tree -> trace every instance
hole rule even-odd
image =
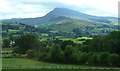
[[[9,38],[12,42],[14,39],[15,38],[11,35],[10,34]]]
[[[61,44],[61,45],[62,50],[64,50],[67,45],[74,45],[75,43],[74,42],[70,40],[65,40],[67,41],[63,41]]]
[[[120,56],[116,54],[110,54],[108,57],[110,67],[111,66],[115,66],[119,67],[120,65]]]
[[[74,62],[74,59],[77,57],[74,57],[75,53],[78,53],[77,48],[75,48],[71,45],[67,45],[64,51],[64,54],[66,58],[66,62]]]
[[[56,46],[55,44],[53,48],[51,48],[50,53],[51,53],[51,57],[52,61],[57,62],[59,62],[61,59],[62,55],[63,56],[62,52],[63,54],[61,47],[60,49],[60,45],[56,44]]]
[[[89,45],[91,41],[91,39],[87,39],[84,43],[83,41],[83,45]]]
[[[87,45],[83,45],[80,47],[80,51],[85,52],[89,52],[90,50],[89,51],[89,46]]]
[[[104,52],[100,53],[98,60],[99,60],[99,64],[104,65],[108,65],[108,59],[109,53],[107,52]]]
[[[98,65],[99,61],[98,60],[98,54],[93,54],[88,61],[88,64],[91,65]]]
[[[79,64],[86,64],[90,57],[90,53],[81,53],[78,58],[80,58],[78,60]]]
[[[18,53],[23,54],[25,54],[27,50],[31,49],[35,49],[39,47],[39,40],[34,36],[30,34],[25,34],[27,35],[23,35],[18,39],[18,43],[17,43],[19,48],[17,49],[19,50]]]
[[[11,43],[10,39],[4,39],[3,42],[2,47],[5,48],[10,48],[10,41]]]

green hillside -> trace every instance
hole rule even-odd
[[[69,32],[73,33],[73,30],[77,28],[80,28],[78,29],[82,32],[89,33],[96,35],[96,34],[98,35],[107,34],[111,31],[117,30],[118,29],[117,26],[118,22],[117,24],[117,18],[113,17],[103,17],[90,15],[86,14],[76,11],[70,9],[62,8],[56,8],[44,16],[43,17],[31,18],[25,18],[21,19],[21,18],[16,19],[12,19],[4,20],[3,21],[16,23],[18,24],[20,23],[30,25],[37,27],[43,28],[54,29],[51,31],[59,31],[66,32],[70,33]],[[20,30],[12,30],[9,32],[17,32]],[[5,32],[4,30],[3,32]],[[26,33],[28,33],[27,31]]]
[[[49,30],[44,28],[37,28],[33,26],[27,25],[20,23],[19,24],[17,23],[4,22],[0,22],[2,23],[2,38],[5,39],[3,38],[13,37],[17,37],[24,34],[29,34],[38,35],[38,36],[42,33],[49,32]]]
[[[40,26],[38,27],[47,25],[56,24],[57,22],[66,21],[71,21],[75,20],[76,21],[79,19],[83,20],[83,19],[97,22],[106,23],[110,24],[114,24],[115,21],[116,23],[117,18],[111,17],[103,17],[90,15],[86,14],[73,10],[65,8],[56,8],[44,16],[43,17],[31,18],[25,18],[21,19],[21,18],[16,19],[12,19],[4,20],[3,21],[12,22],[16,23],[15,22],[27,24],[32,25],[38,25]],[[88,23],[89,24],[87,21],[86,24]],[[74,19],[77,18],[78,18],[78,19]]]
[[[86,32],[98,34],[104,33],[105,34],[111,32],[109,31],[117,30],[117,27],[113,25],[110,25],[106,23],[102,23],[93,21],[85,20],[80,20],[78,21],[71,21],[63,22],[59,22],[55,25],[50,26],[49,28],[55,29],[53,30],[56,31],[69,32],[73,32],[74,29],[79,28],[81,31]],[[112,28],[113,27],[115,28]]]

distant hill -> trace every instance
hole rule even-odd
[[[65,8],[55,8],[55,9],[47,14],[43,17],[33,18],[23,18],[25,19],[18,18],[17,20],[17,18],[6,20],[2,20],[4,21],[15,22],[28,24],[33,25],[46,23],[51,22],[55,23],[57,21],[66,20],[64,19],[68,20],[70,20],[72,19],[68,17],[74,17],[82,19],[90,20],[94,21],[107,23],[111,23],[112,21],[108,19],[116,19],[118,18],[110,17],[102,17],[96,16],[85,14],[80,12]]]
[[[99,22],[109,23],[112,22],[107,19],[108,18],[102,17],[100,17],[86,14],[76,11],[70,9],[64,8],[55,8],[55,9],[46,15],[45,17],[48,17],[46,18],[51,17],[64,16],[74,17],[87,19]]]
[[[22,18],[14,19],[4,20],[2,21],[17,23],[21,23],[29,25],[32,25],[38,27],[43,27],[52,28],[53,30],[62,31],[72,32],[73,30],[73,29],[77,28],[81,28],[81,30],[85,29],[86,27],[91,28],[91,27],[97,29],[97,27],[101,27],[102,25],[102,27],[106,25],[109,26],[118,24],[117,23],[117,18],[113,17],[102,17],[96,16],[85,14],[80,12],[65,8],[55,8],[55,9],[44,16],[43,17],[31,18],[26,18],[20,19]]]

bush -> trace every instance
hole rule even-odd
[[[89,52],[89,46],[87,45],[82,45],[80,49],[82,52]]]
[[[99,63],[101,65],[108,65],[108,59],[109,53],[107,52],[101,52],[99,55],[99,59],[98,57]]]
[[[88,63],[90,65],[98,65],[99,61],[98,60],[98,54],[94,54],[89,58]]]
[[[20,57],[22,55],[15,53],[14,53],[10,56],[15,57]]]
[[[47,61],[52,61],[52,57],[51,59],[52,55],[50,51],[47,53],[46,60]]]
[[[33,50],[29,50],[25,53],[27,53],[27,57],[31,58],[35,57],[34,53],[35,55],[35,51]]]
[[[78,58],[80,58],[78,60],[79,64],[86,64],[88,62],[90,55],[90,53],[81,53]]]
[[[120,66],[120,56],[116,54],[110,54],[108,57],[110,67],[111,66]]]
[[[61,61],[60,60],[60,58],[62,54],[62,48],[61,50],[60,45],[56,44],[56,46],[55,44],[53,48],[51,48],[50,52],[52,61],[57,62]]]
[[[74,62],[74,59],[77,57],[73,56],[77,53],[77,48],[75,48],[71,45],[67,45],[64,51],[65,58],[66,62]]]

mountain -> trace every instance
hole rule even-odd
[[[98,22],[108,23],[112,23],[111,22],[108,18],[110,17],[102,17],[96,16],[85,14],[80,12],[65,8],[55,8],[55,9],[47,14],[43,17],[33,18],[28,18],[20,19],[22,18],[16,19],[17,18],[8,20],[4,20],[2,21],[16,22],[20,23],[21,22],[22,23],[29,24],[33,25],[38,24],[51,22],[55,23],[57,21],[66,20],[64,19],[70,20],[72,19],[68,17],[74,17],[82,19],[90,20]]]
[[[55,16],[53,17],[62,16],[67,16],[74,17],[87,19],[99,22],[109,23],[112,22],[107,19],[108,18],[102,17],[100,17],[86,14],[76,11],[70,9],[62,8],[55,8],[55,9],[46,15],[45,17],[51,17]]]
[[[39,27],[43,27],[52,28],[53,30],[62,31],[73,32],[71,31],[75,28],[81,28],[81,30],[86,28],[87,27],[92,28],[90,27],[94,28],[101,27],[108,25],[112,25],[117,24],[117,18],[113,17],[102,17],[96,16],[85,14],[80,12],[65,8],[55,8],[55,9],[44,16],[43,17],[31,18],[26,18],[20,19],[22,18],[16,19],[3,20],[3,21],[17,23],[21,23],[35,26]]]

